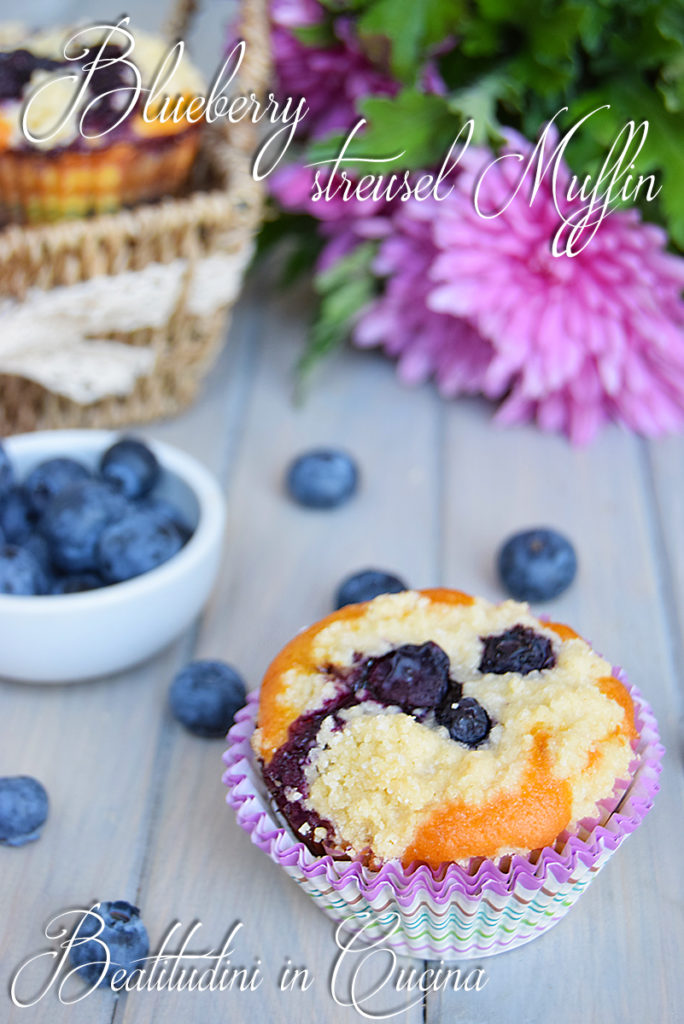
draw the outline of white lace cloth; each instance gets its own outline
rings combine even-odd
[[[132,391],[139,376],[151,373],[155,357],[152,348],[132,345],[102,337],[109,332],[128,332],[147,327],[159,327],[168,321],[176,305],[187,269],[187,259],[177,259],[168,264],[152,263],[140,270],[96,277],[73,285],[56,287],[50,290],[30,289],[23,302],[8,300],[0,303],[0,373],[17,375],[35,382],[84,406],[110,395],[127,395]],[[238,253],[208,256],[196,263],[188,288],[187,302],[191,314],[205,315],[234,300],[239,292],[244,268],[251,255],[251,249],[243,247]]]

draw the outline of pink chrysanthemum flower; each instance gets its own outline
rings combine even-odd
[[[604,422],[615,420],[644,435],[655,436],[684,427],[684,259],[665,252],[666,234],[659,228],[642,222],[637,210],[610,212],[586,247],[574,257],[551,255],[551,240],[560,224],[547,175],[531,205],[522,189],[499,218],[483,220],[473,205],[473,188],[484,165],[492,162],[493,154],[467,153],[455,190],[448,200],[429,210],[424,203],[417,215],[432,218],[434,240],[440,252],[428,272],[435,284],[425,300],[430,311],[466,319],[493,346],[493,357],[483,376],[484,393],[509,392],[497,418],[506,424],[535,419],[543,429],[565,431],[577,444],[589,441]],[[509,160],[498,163],[484,178],[479,209],[498,210],[519,180],[521,165]],[[511,150],[528,156],[533,148],[526,140],[510,133]],[[565,216],[585,204],[568,203]],[[561,169],[561,187],[569,180],[566,169]]]
[[[390,217],[377,219],[372,233],[367,225],[357,227],[357,235],[385,234],[373,266],[375,273],[386,281],[383,293],[361,317],[355,328],[353,339],[361,347],[381,345],[388,354],[398,358],[398,374],[406,384],[419,384],[434,374],[440,392],[447,397],[483,391],[485,374],[492,357],[492,348],[466,320],[431,310],[426,303],[433,284],[428,274],[437,254],[430,223],[414,216],[418,203],[408,203],[398,208]]]
[[[381,215],[392,205],[384,199],[361,201],[353,197],[346,201],[338,194],[328,199],[312,200],[312,191],[314,172],[312,168],[294,163],[279,169],[270,176],[270,190],[281,206],[289,212],[306,213],[319,220],[318,233],[326,240],[317,263],[317,271],[323,271],[352,250],[364,239],[384,237],[387,225]]]
[[[358,119],[357,101],[371,95],[395,96],[400,84],[388,74],[371,63],[363,51],[350,18],[339,17],[334,20],[335,44],[323,48],[304,44],[294,34],[297,28],[310,26],[323,20],[324,9],[314,0],[275,0],[271,5],[272,31],[271,36],[277,96],[307,99],[308,112],[304,125],[308,138],[320,138],[332,132],[348,130]]]

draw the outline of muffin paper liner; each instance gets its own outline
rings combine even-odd
[[[468,866],[450,862],[435,870],[424,864],[404,868],[399,861],[390,861],[375,871],[358,862],[313,855],[280,821],[267,792],[250,740],[257,718],[259,692],[252,692],[229,733],[223,780],[228,788],[227,802],[235,809],[239,825],[248,832],[253,842],[303,887],[329,917],[357,933],[359,943],[378,943],[400,954],[444,961],[485,957],[511,949],[541,935],[566,913],[625,838],[636,829],[654,803],[663,752],[655,717],[636,687],[629,685],[620,669],[612,671],[627,687],[634,701],[636,725],[640,735],[631,767],[631,780],[616,785],[617,796],[599,802],[600,817],[581,822],[572,834],[563,833],[553,846],[525,855],[514,855],[493,860],[472,860]]]

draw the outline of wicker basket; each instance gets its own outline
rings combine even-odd
[[[80,285],[92,306],[92,288],[121,289],[121,306],[126,304],[130,283],[139,284],[136,295],[152,310],[158,302],[157,279],[173,271],[174,290],[164,322],[124,329],[98,331],[98,343],[104,350],[115,349],[129,357],[135,355],[121,345],[143,348],[147,370],[135,375],[126,393],[100,395],[95,399],[66,397],[64,392],[18,375],[0,374],[0,434],[50,428],[115,426],[172,415],[186,406],[195,397],[199,385],[217,355],[226,331],[228,318],[261,216],[262,190],[251,176],[250,165],[256,144],[255,127],[247,121],[227,127],[220,121],[203,129],[203,141],[190,190],[185,196],[119,213],[25,228],[12,226],[0,231],[0,344],[3,314],[22,309],[15,300],[45,301],[67,293],[69,286]],[[240,71],[241,91],[260,93],[269,78],[268,27],[265,0],[242,0],[241,33],[247,45]],[[193,284],[199,267],[211,278],[212,268],[232,265],[236,284],[231,295],[221,295],[212,303],[192,301]],[[182,38],[195,4],[189,0],[180,0],[168,37]]]

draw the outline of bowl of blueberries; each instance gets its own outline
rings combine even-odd
[[[121,671],[160,651],[193,621],[207,600],[219,568],[225,520],[224,498],[214,476],[191,456],[171,446],[102,430],[67,430],[18,435],[0,443],[0,616],[3,638],[0,648],[0,677],[36,683],[63,683],[93,678]]]

